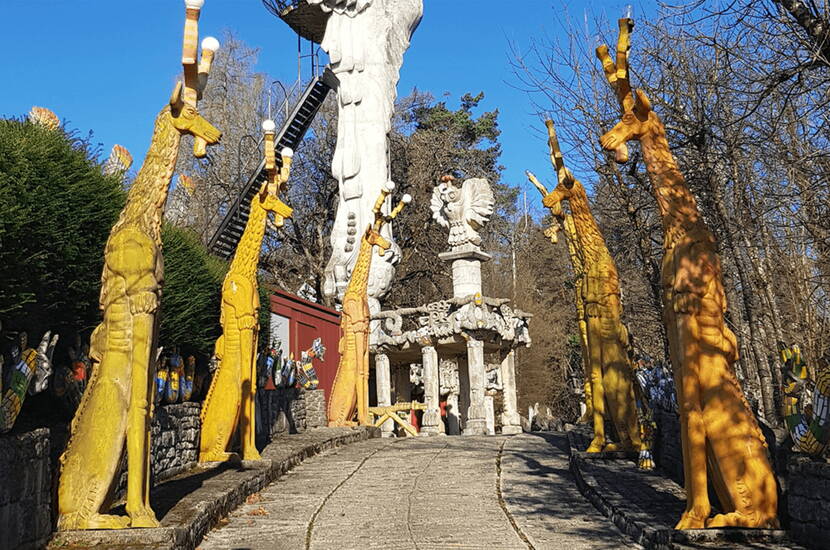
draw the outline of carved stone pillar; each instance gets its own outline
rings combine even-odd
[[[517,407],[517,392],[515,370],[515,352],[512,348],[508,353],[505,354],[500,366],[503,389],[503,412],[501,418],[502,430],[501,434],[517,434],[522,432],[520,416]]]
[[[457,360],[453,359],[444,359],[440,361],[440,389],[441,395],[446,395],[446,416],[447,420],[446,425],[446,430],[449,435],[460,435],[459,394],[459,370]]]
[[[379,407],[391,405],[391,378],[389,358],[386,354],[376,352],[375,359],[376,391],[377,403]],[[381,425],[382,437],[391,437],[394,427],[394,421],[388,420]]]
[[[470,390],[468,365],[466,356],[457,356],[459,384],[459,427],[462,432],[465,428],[470,401]]]
[[[485,394],[486,374],[483,342],[471,337],[467,342],[467,364],[468,362],[470,404],[468,409],[464,432],[465,435],[483,435],[487,434],[485,400]]]
[[[424,435],[434,435],[445,432],[444,427],[440,412],[439,401],[440,396],[439,367],[438,357],[436,349],[431,345],[422,347],[423,380],[424,382],[424,400],[426,407],[422,419],[421,433]]]
[[[495,435],[495,414],[494,397],[491,395],[485,395],[485,416],[487,432],[488,435]]]

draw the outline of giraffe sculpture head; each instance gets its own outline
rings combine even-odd
[[[596,54],[603,66],[605,76],[615,93],[622,113],[621,121],[599,139],[603,149],[614,152],[616,163],[626,163],[629,158],[627,142],[633,140],[639,140],[646,136],[662,131],[662,125],[657,116],[652,110],[650,101],[642,90],[632,90],[629,78],[628,54],[630,49],[630,34],[633,29],[633,20],[629,18],[619,19],[619,33],[616,56],[616,63],[612,60],[607,45],[597,47]]]
[[[219,43],[213,36],[203,39],[201,60],[197,63],[198,53],[198,19],[204,0],[185,0],[186,12],[182,60],[184,72],[184,81],[178,82],[170,99],[170,116],[174,127],[182,134],[188,134],[194,137],[194,156],[201,159],[207,155],[206,147],[218,142],[221,136],[221,132],[200,115],[197,108],[197,103],[204,91],[214,56],[219,47]]]
[[[292,215],[293,209],[279,199],[279,193],[289,180],[291,167],[293,159],[293,150],[287,147],[281,151],[281,167],[277,170],[275,148],[276,124],[270,119],[266,119],[262,125],[265,137],[264,145],[265,153],[265,163],[266,181],[262,186],[259,193],[252,202],[252,208],[257,207],[274,214],[274,222],[277,227],[281,227],[286,219]]]
[[[554,218],[554,223],[545,231],[545,235],[549,237],[552,243],[558,243],[558,234],[565,217],[565,213],[562,207],[562,201],[571,199],[575,193],[585,193],[581,185],[564,163],[564,159],[559,146],[553,121],[549,119],[545,121],[548,132],[550,157],[557,173],[558,184],[550,193],[531,171],[525,171],[529,181],[539,190],[543,197],[543,205],[549,209],[551,214]]]
[[[378,255],[383,256],[391,247],[391,242],[382,236],[380,232],[384,224],[392,221],[403,209],[405,205],[411,202],[412,198],[409,194],[404,194],[401,200],[395,208],[387,215],[383,214],[381,210],[384,203],[389,194],[394,190],[395,184],[390,180],[382,190],[373,208],[375,220],[373,224],[368,227],[365,238],[371,245],[379,247]]]

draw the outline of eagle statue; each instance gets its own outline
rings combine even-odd
[[[481,243],[479,232],[494,211],[495,198],[488,181],[482,178],[474,178],[465,180],[459,187],[452,176],[443,176],[441,182],[434,188],[430,206],[434,219],[441,225],[449,228],[449,245],[453,250],[468,244],[478,247]]]

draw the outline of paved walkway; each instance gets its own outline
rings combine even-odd
[[[200,549],[302,550],[333,549],[402,549],[425,550],[449,549],[524,550],[560,549],[565,550],[628,548],[635,547],[579,493],[568,469],[568,444],[564,434],[545,433],[502,437],[443,437],[370,440],[341,448],[307,461],[248,500],[203,540]]]

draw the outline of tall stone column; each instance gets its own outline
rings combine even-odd
[[[376,391],[377,403],[379,407],[391,405],[391,381],[390,364],[388,356],[382,353],[376,353],[375,358]],[[388,420],[381,425],[382,437],[391,437],[394,427],[394,421]]]
[[[512,348],[503,358],[500,366],[503,390],[503,412],[501,417],[502,429],[502,434],[517,434],[522,432],[520,416],[517,407],[517,394],[515,370],[515,352]]]
[[[470,393],[470,403],[467,413],[464,432],[465,435],[487,435],[485,399],[486,371],[485,367],[483,342],[471,337],[467,342],[467,357]]]
[[[434,435],[445,432],[444,427],[441,417],[439,402],[440,394],[439,369],[438,356],[435,347],[431,345],[422,347],[423,380],[424,382],[424,400],[426,407],[422,419],[421,433],[424,435]]]

